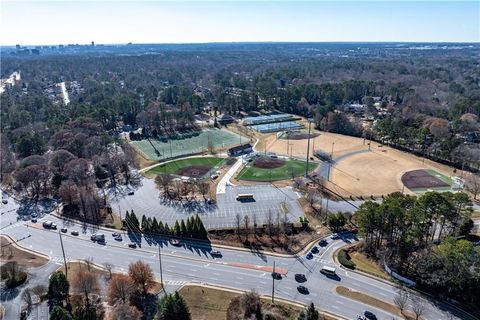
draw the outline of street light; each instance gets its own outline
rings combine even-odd
[[[309,161],[310,147],[310,143],[311,127],[311,123],[312,123],[311,119],[308,119],[309,125],[308,135],[307,150],[307,158],[305,170],[305,177],[308,177],[308,171]]]

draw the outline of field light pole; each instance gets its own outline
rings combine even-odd
[[[305,172],[305,177],[308,177],[308,170],[309,160],[310,148],[310,144],[311,126],[311,122],[309,119],[308,141],[307,144],[307,158]]]
[[[160,274],[161,286],[162,284],[162,289],[165,293],[165,288],[163,282],[163,275],[162,268],[161,251],[160,244],[158,244],[159,261]]]
[[[272,283],[272,303],[274,303],[274,298],[275,282],[275,260],[273,263]]]

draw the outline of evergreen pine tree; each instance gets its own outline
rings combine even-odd
[[[148,228],[147,219],[144,214],[142,217],[141,226],[141,230],[144,232],[148,232]]]
[[[205,227],[204,226],[203,221],[197,216],[198,234],[198,238],[205,239],[209,238],[208,237],[208,233]]]
[[[136,231],[139,229],[140,225],[139,221],[136,215],[132,209],[131,211],[129,223]]]
[[[167,223],[164,227],[164,225],[162,221],[161,220],[158,224],[158,233],[161,234],[168,234],[168,232],[164,229],[168,229],[168,225]]]
[[[155,233],[159,233],[159,225],[157,220],[155,216],[152,221],[151,227],[151,231]]]
[[[123,222],[123,226],[126,227],[128,227],[128,223],[130,220],[130,214],[128,210],[126,212],[125,218]]]
[[[180,225],[180,234],[182,237],[187,235],[186,230],[186,226],[184,221],[182,218]]]
[[[188,219],[187,217],[186,224],[186,234],[191,237],[193,233],[192,219],[189,217]]]
[[[178,220],[176,220],[175,225],[173,229],[173,233],[175,236],[179,236],[181,234],[180,225],[178,222]]]
[[[188,320],[191,318],[189,308],[186,302],[182,296],[176,291],[173,296],[173,299],[175,307],[175,319],[182,320]]]
[[[147,222],[148,233],[149,232],[154,232],[153,227],[153,222],[151,217],[148,217]]]

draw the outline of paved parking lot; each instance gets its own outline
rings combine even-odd
[[[199,214],[207,228],[220,228],[231,227],[235,225],[235,217],[238,212],[242,216],[248,215],[251,222],[255,213],[259,225],[265,223],[269,211],[271,212],[275,222],[278,213],[282,219],[285,211],[287,218],[291,221],[297,220],[303,213],[297,201],[298,195],[289,188],[277,188],[269,184],[252,186],[227,186],[225,194],[217,194],[217,206],[209,206],[200,201],[193,205],[163,202],[159,197],[159,192],[153,180],[144,178],[140,187],[136,189],[134,195],[129,196],[124,193],[110,196],[112,206],[115,211],[120,210],[123,217],[127,210],[133,210],[139,218],[144,214],[148,217],[155,217],[163,222],[173,226],[176,220],[185,219],[194,214]],[[236,195],[240,193],[250,193],[254,195],[255,202],[240,202],[236,200]]]

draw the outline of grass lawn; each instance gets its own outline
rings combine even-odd
[[[190,158],[178,160],[159,165],[155,167],[148,171],[148,173],[161,174],[175,174],[176,171],[182,168],[193,166],[207,166],[211,168],[217,167],[226,159],[214,157],[196,157],[194,158]]]
[[[213,320],[226,319],[226,314],[229,303],[234,298],[239,296],[239,293],[223,290],[198,286],[184,286],[179,291],[188,304],[191,314],[193,320]],[[268,312],[277,316],[276,319],[295,320],[297,319],[300,312],[303,308],[290,304],[282,302],[277,302],[273,305],[269,299],[262,299],[262,306],[265,314],[268,310]],[[324,319],[331,320],[336,318],[326,315],[325,314]]]
[[[359,270],[376,276],[385,279],[389,280],[391,278],[384,272],[383,272],[376,262],[371,259],[368,258],[364,255],[358,252],[349,252],[350,257],[351,261],[355,263],[355,268]]]
[[[237,177],[237,179],[241,180],[258,181],[275,181],[291,179],[291,178],[303,175],[305,172],[306,161],[296,160],[286,160],[286,163],[282,166],[277,168],[267,169],[255,167],[252,164],[253,162],[244,167],[241,171]],[[309,172],[316,168],[317,163],[313,163],[309,162],[308,169]]]
[[[0,236],[0,264],[2,264],[11,261],[15,261],[21,266],[29,268],[30,267],[38,267],[43,265],[47,263],[48,259],[44,256],[38,255],[31,251],[24,250],[11,242],[10,238],[4,236]]]

